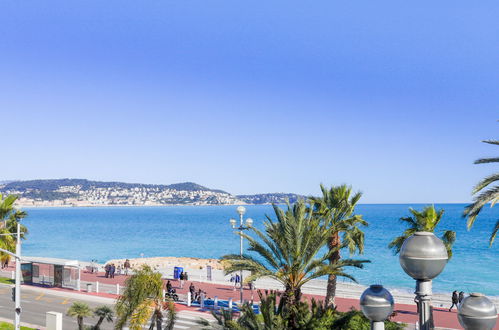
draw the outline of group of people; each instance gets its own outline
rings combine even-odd
[[[106,264],[104,268],[105,270],[105,277],[108,278],[114,278],[116,270],[116,267],[114,263],[110,264]],[[118,271],[120,274],[121,270],[120,265],[118,268]]]
[[[119,264],[117,268],[114,263],[108,264],[106,264],[104,268],[105,270],[105,277],[108,278],[114,278],[116,273],[116,275],[121,275],[123,274],[127,276],[131,267],[129,259],[126,259],[125,263],[124,261],[123,267]]]
[[[449,312],[451,311],[454,306],[455,306],[457,309],[464,299],[464,292],[462,291],[458,293],[455,289],[452,294],[452,304],[450,308],[449,307]]]
[[[201,303],[201,297],[203,293],[206,297],[206,292],[201,290],[201,288],[197,289],[199,290],[197,292],[194,285],[191,281],[191,283],[189,287],[189,293],[190,291],[192,301],[195,302]]]

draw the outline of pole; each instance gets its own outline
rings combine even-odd
[[[371,321],[371,330],[383,330],[385,329],[384,324],[384,322],[382,321]]]
[[[21,253],[21,244],[20,229],[20,225],[18,221],[17,225],[16,246],[16,252],[15,254],[19,257],[16,259],[15,278],[15,309],[14,330],[20,330],[20,325],[21,303],[21,294],[20,290],[21,274],[21,261],[20,257]]]
[[[243,230],[242,232],[243,226],[243,216],[244,215],[240,214],[240,255],[242,258],[243,252],[243,235],[242,237]],[[242,306],[243,300],[243,272],[241,269],[240,274],[240,302]]]
[[[419,309],[419,318],[420,330],[431,330],[431,307],[432,285],[432,280],[416,280],[416,290],[415,292]]]

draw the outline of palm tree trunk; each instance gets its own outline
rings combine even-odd
[[[335,306],[335,297],[336,291],[337,279],[336,275],[329,275],[328,277],[327,290],[325,302],[325,306]],[[336,249],[341,245],[341,240],[338,232],[335,232],[331,237],[329,243],[329,250]],[[341,258],[339,249],[333,253],[329,259],[330,265],[338,262]]]
[[[83,317],[79,316],[78,315],[77,320],[79,330],[83,330],[84,329],[83,324]]]
[[[94,328],[96,330],[100,330],[100,326],[102,323],[104,319],[104,317],[100,317]]]

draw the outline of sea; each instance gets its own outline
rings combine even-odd
[[[211,258],[218,258],[226,254],[239,253],[239,239],[230,226],[229,219],[238,217],[235,206],[167,206],[159,207],[25,208],[29,216],[22,221],[29,228],[29,234],[23,244],[23,255],[63,258],[90,261],[94,259],[103,262],[116,258],[132,258],[165,256]],[[473,228],[469,232],[462,214],[465,204],[434,204],[439,209],[445,209],[445,214],[437,230],[454,230],[457,234],[453,257],[448,263],[445,269],[433,282],[434,292],[449,292],[456,290],[467,292],[481,292],[490,296],[499,296],[499,238],[493,246],[489,247],[488,240],[493,227],[499,217],[499,207],[492,208],[486,207],[477,219]],[[363,269],[348,270],[360,284],[382,284],[390,288],[413,291],[415,282],[401,270],[398,258],[386,247],[392,239],[402,233],[405,227],[398,219],[409,214],[408,208],[422,209],[425,205],[419,204],[361,204],[355,211],[370,223],[365,229],[365,250],[363,255],[355,255],[351,257],[371,260]],[[253,218],[255,227],[262,229],[266,216],[273,218],[273,208],[268,205],[248,205],[245,217]],[[347,251],[342,251],[343,257],[350,257]]]

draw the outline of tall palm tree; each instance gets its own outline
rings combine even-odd
[[[424,207],[422,211],[417,211],[410,207],[409,210],[412,216],[399,218],[401,222],[405,223],[408,227],[401,236],[397,237],[387,246],[394,251],[394,254],[398,254],[405,240],[416,232],[420,231],[431,232],[435,232],[436,228],[441,220],[444,213],[443,209],[437,211],[433,205]],[[442,233],[441,238],[446,247],[449,259],[452,257],[452,245],[454,244],[456,237],[456,232],[449,230],[443,230]]]
[[[330,265],[334,265],[339,263],[341,259],[340,248],[347,247],[351,255],[356,252],[362,254],[364,250],[364,233],[359,226],[367,226],[368,222],[363,219],[361,215],[355,214],[355,208],[362,195],[360,192],[352,193],[352,188],[346,185],[334,186],[329,189],[321,184],[322,197],[310,197],[310,202],[314,215],[322,220],[323,225],[328,229],[329,233],[327,244],[330,252],[328,256]],[[326,306],[334,305],[337,282],[337,275],[333,273],[328,276],[326,299]]]
[[[496,183],[499,181],[499,173],[494,173],[481,180],[472,190],[472,194],[475,195],[473,203],[467,206],[464,211],[463,216],[468,218],[467,224],[468,230],[471,229],[477,217],[485,205],[490,203],[493,207],[498,200],[499,202],[499,184]],[[499,163],[499,157],[493,157],[491,158],[483,158],[479,159],[474,162],[476,164]],[[499,230],[499,220],[497,220],[491,234],[489,241],[490,246],[492,245]],[[485,140],[484,143],[495,145],[499,145],[499,140]]]
[[[113,318],[114,314],[113,310],[108,306],[103,306],[97,307],[94,311],[94,315],[99,318],[96,324],[93,328],[95,330],[100,330],[100,327],[104,320],[108,322],[113,322]]]
[[[163,296],[162,291],[163,283],[161,277],[161,273],[155,271],[147,265],[143,265],[142,268],[126,280],[125,285],[125,291],[118,299],[115,306],[117,317],[115,324],[115,329],[122,329],[128,320],[132,330],[141,330],[148,320],[151,319],[151,325],[149,329],[153,329],[155,325],[158,330],[162,329],[163,318],[162,311],[167,310],[169,315],[174,315],[171,311],[172,306],[165,302]],[[174,322],[174,319],[169,321],[168,325]]]
[[[274,222],[268,215],[265,223],[265,233],[255,228],[250,228],[257,237],[252,237],[246,234],[240,234],[249,241],[249,251],[256,252],[258,258],[246,254],[242,256],[231,254],[222,257],[226,274],[241,270],[251,271],[251,275],[246,278],[248,282],[263,277],[275,279],[283,285],[285,290],[281,301],[284,308],[295,305],[301,300],[301,286],[312,280],[327,275],[342,276],[356,281],[353,277],[345,272],[346,267],[353,267],[362,268],[366,260],[357,260],[347,259],[328,264],[328,258],[338,250],[331,250],[317,257],[321,249],[328,241],[332,231],[321,219],[314,217],[310,209],[304,202],[300,200],[291,206],[288,203],[286,211],[273,204],[276,220]]]
[[[74,302],[67,312],[67,315],[71,317],[76,317],[78,325],[79,330],[84,330],[84,325],[83,321],[84,317],[87,317],[92,315],[93,314],[91,309],[86,303],[80,302]]]

